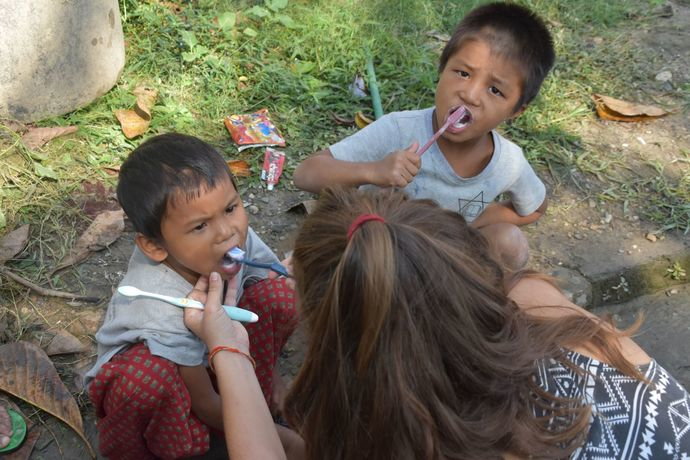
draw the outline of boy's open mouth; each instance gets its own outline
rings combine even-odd
[[[472,123],[473,119],[472,115],[468,108],[464,106],[457,106],[451,108],[448,113],[446,119],[457,110],[463,110],[465,113],[457,122],[452,125],[448,127],[447,131],[451,133],[458,133],[462,131],[466,128]]]
[[[241,264],[232,259],[226,252],[222,257],[220,266],[223,274],[229,277],[233,277],[239,272],[241,268]]]

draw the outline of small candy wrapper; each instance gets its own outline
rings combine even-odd
[[[267,148],[265,153],[263,166],[261,174],[261,179],[267,181],[267,190],[273,190],[274,186],[277,184],[282,173],[285,160],[285,155],[284,153],[271,148]]]
[[[285,140],[269,118],[267,109],[262,109],[254,113],[242,115],[231,115],[225,118],[224,123],[234,141],[238,146],[238,150],[241,151],[250,147],[285,146]]]

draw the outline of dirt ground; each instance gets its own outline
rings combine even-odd
[[[564,176],[554,177],[545,170],[539,172],[549,185],[550,205],[549,214],[527,230],[532,252],[531,264],[534,268],[549,273],[562,268],[572,269],[586,277],[595,277],[603,273],[611,273],[664,256],[675,257],[690,253],[689,237],[678,232],[661,233],[659,227],[645,218],[641,203],[601,200],[602,194],[610,185],[575,170]],[[672,115],[650,123],[621,123],[600,121],[594,117],[582,126],[579,136],[589,149],[607,153],[628,167],[628,173],[652,176],[659,173],[648,166],[650,159],[663,165],[662,174],[677,178],[690,167],[686,157],[690,152],[690,121],[682,106],[690,101],[690,95],[686,94],[685,101],[678,99],[672,89],[690,85],[690,5],[670,3],[673,13],[670,17],[658,16],[648,30],[623,32],[638,42],[641,64],[649,68],[648,79],[629,94],[627,99],[657,103],[678,108]],[[30,295],[10,300],[20,323],[8,325],[25,339],[36,340],[41,331],[51,327],[65,328],[88,346],[88,351],[54,360],[57,370],[80,404],[90,440],[94,436],[93,413],[81,386],[81,377],[95,359],[95,344],[93,336],[99,325],[111,293],[123,276],[133,247],[133,234],[128,230],[117,242],[63,275],[76,290],[84,289],[86,294],[104,298],[100,304],[66,303],[58,299]],[[304,218],[304,211],[295,205],[313,196],[296,190],[286,181],[272,192],[257,187],[246,189],[244,198],[252,226],[281,258],[290,250],[296,230]],[[88,458],[86,452],[71,431],[47,415],[40,415],[44,429],[31,458]],[[283,352],[281,371],[289,379],[295,375],[304,356],[304,331],[298,331]],[[670,81],[656,81],[655,76],[666,69],[673,75]],[[646,236],[651,233],[658,237],[654,242]],[[625,170],[621,170],[621,179],[625,180]],[[689,296],[686,288],[680,295]],[[690,306],[690,298],[683,304]]]

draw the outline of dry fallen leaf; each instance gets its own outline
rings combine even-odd
[[[11,232],[0,239],[0,265],[3,265],[5,262],[21,252],[25,248],[29,238],[29,225],[26,224]]]
[[[601,119],[617,121],[628,122],[646,121],[661,117],[668,114],[668,112],[658,107],[638,104],[598,94],[591,96],[595,103],[597,113]]]
[[[366,116],[361,112],[356,112],[355,117],[355,123],[359,129],[362,129],[373,122],[373,120],[372,120]]]
[[[251,173],[249,164],[243,160],[231,160],[227,162],[227,163],[233,175],[239,177],[250,177]]]
[[[64,330],[56,330],[50,332],[54,333],[54,337],[50,341],[48,345],[44,348],[47,355],[50,356],[65,354],[79,353],[85,351],[88,347],[81,343],[75,336]]]
[[[0,389],[25,401],[47,412],[61,420],[69,426],[80,436],[87,446],[92,456],[95,457],[93,450],[84,435],[82,418],[75,400],[60,379],[49,357],[38,347],[27,342],[20,341],[0,346]]]
[[[130,139],[138,136],[144,133],[148,128],[150,121],[142,118],[133,110],[125,110],[121,109],[115,111],[115,115],[120,123],[125,136]]]
[[[138,98],[133,109],[129,110],[120,109],[115,111],[115,115],[120,123],[124,134],[128,138],[133,138],[143,134],[147,130],[151,120],[151,111],[155,103],[157,96],[157,90],[141,86],[136,88],[133,92]]]
[[[116,193],[113,187],[106,187],[102,182],[82,182],[82,192],[77,192],[73,195],[75,203],[81,208],[88,217],[93,218],[105,211],[112,211],[121,209],[116,197]]]
[[[150,88],[141,86],[136,88],[133,92],[137,97],[137,100],[134,109],[137,114],[142,118],[151,121],[151,111],[155,103],[158,94],[157,90]]]
[[[124,229],[124,212],[121,210],[106,211],[98,215],[81,236],[69,253],[53,270],[51,274],[66,267],[73,265],[85,259],[92,252],[101,250],[108,246],[118,239]]]
[[[35,149],[42,146],[54,138],[69,134],[76,132],[78,128],[75,126],[69,126],[65,127],[31,127],[22,137],[22,141],[28,149]]]

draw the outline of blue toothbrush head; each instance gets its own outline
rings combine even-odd
[[[243,261],[245,257],[245,251],[238,247],[234,247],[230,250],[226,254],[227,257],[234,261],[239,262]]]

